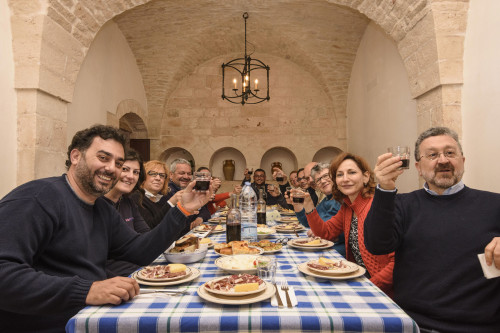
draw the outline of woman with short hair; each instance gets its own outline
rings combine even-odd
[[[299,212],[304,208],[307,216],[307,220],[314,234],[324,239],[333,239],[344,233],[345,238],[346,258],[350,261],[354,262],[361,266],[366,268],[368,278],[381,289],[390,296],[392,295],[392,288],[394,261],[394,253],[386,255],[372,255],[366,248],[364,244],[364,221],[371,207],[376,186],[373,173],[367,162],[362,157],[348,153],[342,153],[332,163],[330,167],[330,174],[334,184],[332,193],[334,199],[342,203],[341,207],[337,214],[327,221],[323,221],[314,206],[313,202],[307,194],[303,204],[293,203],[295,211]]]

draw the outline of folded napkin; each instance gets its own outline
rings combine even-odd
[[[486,263],[484,252],[483,254],[478,254],[478,257],[484,274],[487,279],[495,278],[500,276],[500,269],[496,268],[494,264],[490,265],[489,267]]]
[[[289,287],[288,293],[289,293],[292,306],[296,306],[298,303],[293,287]],[[278,290],[282,301],[285,308],[287,308],[286,294],[284,290],[283,291],[279,285],[277,285]],[[276,296],[276,294],[274,294],[271,299],[271,305],[276,307],[278,306],[278,302]]]

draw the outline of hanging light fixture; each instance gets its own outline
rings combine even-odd
[[[246,11],[243,15],[245,26],[245,51],[244,58],[238,58],[222,64],[222,99],[225,99],[232,103],[239,104],[257,104],[270,99],[269,92],[269,73],[270,67],[266,65],[261,61],[250,57],[253,53],[247,56],[246,22],[249,16]],[[264,88],[267,90],[267,96],[263,97],[259,96],[259,91],[262,95],[262,89],[258,88],[263,86],[263,80],[267,80]],[[228,80],[228,87],[233,91],[226,95],[225,81],[227,76],[231,76]]]

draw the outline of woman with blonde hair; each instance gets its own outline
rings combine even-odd
[[[300,212],[304,207],[309,225],[314,234],[324,239],[333,239],[344,233],[345,238],[346,256],[348,260],[356,263],[366,269],[368,278],[388,295],[392,296],[392,288],[394,261],[394,253],[386,255],[372,255],[366,248],[364,244],[364,222],[372,203],[376,185],[373,173],[367,162],[359,156],[348,153],[342,153],[332,163],[330,167],[330,175],[334,181],[332,193],[334,199],[342,203],[341,207],[338,213],[330,219],[324,222],[316,210],[312,201],[307,193],[303,204],[293,203],[295,211]]]
[[[145,172],[145,178],[140,186],[140,190],[135,192],[132,196],[132,198],[136,203],[142,216],[150,228],[152,229],[157,226],[168,211],[173,206],[168,203],[166,195],[168,191],[168,174],[166,164],[157,160],[150,160],[144,164]]]

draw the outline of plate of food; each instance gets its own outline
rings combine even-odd
[[[206,224],[202,224],[194,228],[194,231],[199,232],[205,232],[209,231],[213,229],[212,233],[221,233],[226,231],[225,227],[221,225],[217,225],[215,226]]]
[[[148,286],[159,287],[167,286],[176,285],[182,284],[193,280],[197,278],[201,275],[201,273],[198,269],[193,267],[189,267],[191,274],[182,277],[178,279],[167,281],[150,281],[144,280],[139,277],[138,276],[138,271],[134,272],[131,276],[131,278],[135,279],[139,284]]]
[[[234,274],[241,274],[245,273],[250,274],[255,274],[257,271],[256,262],[259,257],[258,255],[250,255],[240,254],[242,255],[225,256],[215,259],[215,265],[221,269],[229,273]]]
[[[282,250],[283,246],[283,244],[279,243],[275,243],[268,240],[262,240],[258,242],[250,243],[250,247],[251,246],[257,247],[263,249],[263,253],[265,254],[278,252]]]
[[[215,217],[208,219],[208,222],[213,223],[220,224],[218,223],[222,224],[225,224],[226,222],[226,217],[222,216],[217,216],[219,217]]]
[[[325,274],[335,274],[335,275],[352,273],[358,270],[359,266],[356,264],[348,261],[344,259],[344,260],[331,259],[323,257],[321,257],[317,260],[310,260],[307,264],[308,269],[316,273]]]
[[[249,245],[247,241],[233,241],[228,243],[218,243],[214,245],[214,251],[222,256],[228,256],[242,254],[247,254],[258,255],[263,253],[263,249],[255,247]]]
[[[254,294],[264,291],[267,287],[267,283],[257,276],[244,273],[245,274],[240,274],[230,275],[213,279],[204,284],[205,290],[215,294],[227,296],[242,296]]]
[[[280,216],[295,216],[296,214],[294,210],[286,209],[282,209],[280,211],[279,209],[279,213],[282,215]]]
[[[259,239],[263,239],[275,233],[275,229],[267,227],[257,227],[257,235]]]
[[[196,293],[203,299],[209,302],[215,303],[217,304],[234,305],[251,304],[266,300],[270,298],[275,294],[276,290],[272,284],[266,283],[266,288],[262,291],[255,293],[244,295],[234,295],[228,296],[220,294],[215,294],[210,292],[205,288],[205,284],[200,285]]]
[[[311,251],[328,249],[334,245],[334,243],[330,241],[322,239],[318,237],[307,237],[305,238],[297,238],[290,241],[286,244],[288,245],[295,248],[303,250],[311,250]]]
[[[301,231],[305,230],[305,227],[299,224],[295,223],[289,223],[291,224],[283,225],[278,225],[274,227],[276,231],[284,233],[293,233],[297,231]]]
[[[298,246],[303,247],[324,247],[328,245],[329,243],[328,241],[319,237],[307,237],[305,238],[297,238],[292,240],[291,243]]]
[[[137,272],[137,277],[144,281],[161,282],[166,282],[176,280],[190,275],[191,271],[189,267],[187,267],[183,264],[170,264],[168,265],[160,265],[146,266],[141,269]]]
[[[296,223],[298,222],[298,218],[295,216],[282,216],[278,221],[278,222],[285,223]]]
[[[358,270],[350,273],[340,274],[326,274],[311,270],[308,266],[308,262],[305,262],[298,265],[298,269],[303,273],[310,276],[323,279],[334,280],[346,280],[356,278],[363,276],[366,272],[365,268],[358,266]]]

